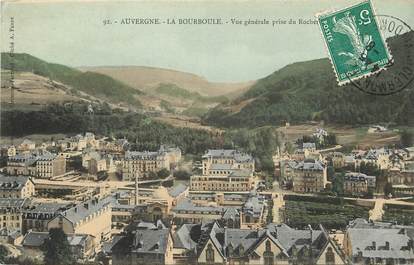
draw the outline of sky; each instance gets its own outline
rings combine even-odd
[[[231,1],[84,1],[41,1],[34,2],[22,1],[1,1],[1,8],[1,51],[9,51],[9,30],[11,17],[13,17],[15,30],[15,52],[28,53],[46,61],[75,67],[82,66],[122,66],[129,65],[159,67],[194,73],[214,82],[240,82],[262,78],[288,64],[295,62],[328,57],[319,28],[316,24],[289,24],[272,26],[272,20],[282,20],[315,19],[315,14],[328,10],[336,10],[356,3],[359,1],[339,0],[335,1],[329,0]],[[371,0],[377,13],[396,16],[414,27],[414,0]],[[120,24],[124,18],[158,18],[162,21],[175,18],[177,23],[179,18],[220,18],[224,24],[216,25],[185,25],[173,24],[142,25]],[[250,19],[268,20],[270,25],[232,25],[231,19],[245,20]],[[112,21],[112,25],[103,25],[104,20]]]

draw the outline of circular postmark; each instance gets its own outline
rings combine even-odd
[[[390,95],[402,91],[410,85],[414,79],[414,34],[410,26],[399,18],[388,15],[376,15],[376,17],[380,31],[390,50],[392,58],[386,66],[385,69],[379,70],[378,67],[374,67],[371,75],[367,77],[354,80],[353,81],[352,76],[347,76],[351,84],[363,92],[375,95]]]

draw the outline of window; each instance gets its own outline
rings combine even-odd
[[[209,243],[206,251],[206,260],[207,264],[214,264],[214,250],[211,243]]]
[[[273,265],[274,263],[274,254],[271,250],[271,243],[268,239],[266,242],[266,249],[263,255],[264,261],[264,265]]]
[[[325,255],[326,264],[329,265],[334,265],[335,263],[335,257],[334,253],[332,249],[332,247],[328,247],[327,250],[327,251]]]

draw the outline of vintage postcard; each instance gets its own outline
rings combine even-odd
[[[414,264],[414,31],[414,0],[276,0],[272,1],[210,0],[151,1],[65,0],[3,0],[1,4],[0,174],[0,264],[39,265],[339,265]]]

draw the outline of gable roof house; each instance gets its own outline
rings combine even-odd
[[[197,264],[263,264],[267,265],[276,264],[288,264],[292,263],[301,264],[345,264],[344,257],[338,247],[332,242],[327,233],[322,227],[318,230],[296,230],[286,225],[270,224],[264,229],[243,229],[221,228],[217,223],[213,223],[209,228],[202,231],[198,242],[197,251]]]
[[[362,219],[357,219],[349,225],[344,240],[344,248],[345,252],[353,264],[414,264],[414,259],[413,242],[414,230],[414,226],[401,226],[388,223],[383,223],[379,222],[369,223]]]
[[[55,228],[62,228],[66,234],[87,234],[93,236],[96,242],[94,243],[99,243],[101,240],[110,236],[112,220],[111,219],[111,210],[114,199],[111,195],[102,199],[94,198],[76,205],[59,214],[49,221],[48,225],[48,229]]]
[[[160,264],[173,264],[173,241],[169,229],[162,226],[150,227],[146,229],[138,228],[123,234],[111,248],[112,258],[112,265],[123,265]]]

